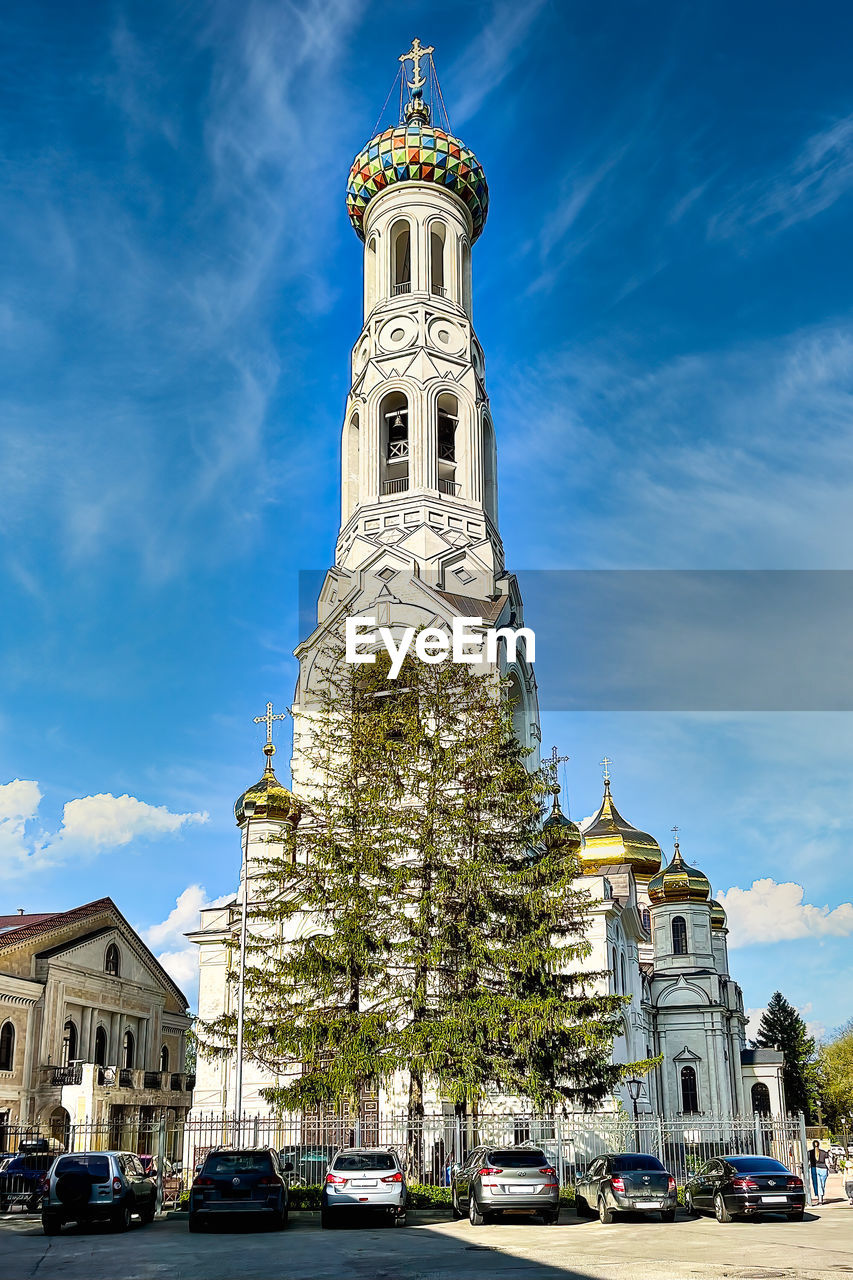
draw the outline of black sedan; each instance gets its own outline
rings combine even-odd
[[[601,1223],[611,1223],[616,1212],[659,1213],[663,1221],[671,1222],[675,1220],[677,1197],[676,1181],[656,1157],[643,1153],[611,1153],[594,1160],[584,1175],[578,1178],[575,1189],[576,1210],[579,1216],[592,1216],[596,1211]]]
[[[685,1188],[685,1205],[689,1213],[713,1212],[720,1223],[730,1223],[735,1217],[774,1213],[783,1213],[792,1221],[802,1221],[804,1216],[805,1192],[802,1179],[794,1174],[782,1163],[769,1157],[746,1155],[730,1155],[709,1160],[688,1181]]]

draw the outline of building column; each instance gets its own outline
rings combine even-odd
[[[80,1035],[78,1047],[78,1057],[85,1063],[92,1062],[91,1045],[91,1031],[93,1012],[92,1006],[82,1006],[80,1018]]]
[[[108,1053],[109,1065],[120,1067],[120,1038],[121,1016],[118,1011],[110,1013],[109,1028],[109,1040]]]

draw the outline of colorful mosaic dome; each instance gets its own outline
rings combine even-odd
[[[260,781],[245,791],[238,799],[235,805],[235,817],[238,825],[242,825],[246,817],[245,806],[246,800],[255,804],[252,817],[298,823],[302,813],[302,807],[297,797],[279,782],[273,770],[271,756],[275,749],[270,743],[264,749],[267,759],[267,765]]]
[[[478,238],[486,221],[488,206],[488,189],[483,170],[475,155],[458,139],[429,123],[416,121],[388,129],[371,139],[355,159],[350,171],[347,189],[347,208],[351,223],[360,238],[364,239],[364,214],[371,199],[392,185],[403,182],[432,182],[443,186],[460,198],[470,213],[473,225],[472,241]]]
[[[651,879],[648,885],[648,894],[652,903],[692,901],[710,901],[711,885],[704,873],[684,862],[678,843],[676,842],[673,858],[670,864]]]
[[[635,874],[641,878],[651,876],[661,868],[661,851],[657,842],[652,836],[637,829],[624,819],[615,806],[612,799],[609,779],[605,779],[603,801],[597,814],[583,832],[584,847],[580,858],[586,872],[593,874],[601,867],[611,865],[627,865],[632,867]]]

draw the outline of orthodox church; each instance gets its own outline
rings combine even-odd
[[[267,708],[266,766],[262,778],[239,798],[234,809],[245,852],[240,887],[232,902],[202,911],[200,927],[189,937],[200,946],[199,1017],[212,1020],[230,1008],[236,988],[226,977],[258,860],[287,825],[297,823],[321,784],[310,763],[323,653],[348,617],[375,617],[377,626],[451,629],[454,618],[476,619],[479,629],[523,626],[523,605],[517,579],[506,568],[498,524],[496,443],[487,392],[484,355],[472,325],[472,248],[485,227],[489,196],[483,169],[473,152],[450,132],[449,123],[423,95],[434,74],[430,54],[417,40],[401,59],[407,100],[399,123],[371,138],[352,163],[347,190],[348,217],[364,248],[363,327],[354,346],[341,446],[341,520],[335,555],[319,597],[316,629],[298,646],[299,676],[291,710],[293,718],[292,792],[278,783],[272,763],[272,710]],[[582,830],[560,812],[557,783],[544,837],[561,842],[580,862],[579,886],[591,897],[589,971],[608,971],[608,991],[629,997],[614,1060],[627,1062],[662,1055],[661,1063],[646,1080],[638,1108],[669,1118],[784,1112],[780,1054],[746,1050],[742,992],[729,973],[726,918],[705,875],[685,862],[677,843],[666,866],[657,840],[626,822],[614,804],[607,765],[600,811]],[[501,647],[496,666],[509,682],[516,735],[537,768],[541,736],[535,675],[522,645],[514,656]],[[235,1063],[227,1059],[199,1059],[193,1111],[234,1112]],[[242,1107],[250,1114],[267,1114],[259,1091],[271,1079],[248,1061],[242,1078]],[[377,1100],[379,1108],[398,1109],[393,1087]],[[626,1094],[607,1105],[631,1105]]]

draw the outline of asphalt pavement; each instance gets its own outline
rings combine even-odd
[[[607,1226],[564,1211],[556,1228],[521,1219],[475,1228],[427,1213],[412,1213],[407,1227],[365,1225],[320,1231],[317,1214],[292,1214],[290,1226],[282,1233],[230,1228],[189,1236],[185,1217],[167,1217],[145,1227],[135,1224],[127,1234],[115,1234],[104,1228],[65,1228],[58,1238],[45,1238],[37,1218],[8,1217],[0,1220],[0,1275],[6,1280],[240,1280],[466,1280],[470,1277],[538,1280],[778,1280],[853,1276],[853,1208],[839,1205],[807,1212],[804,1223],[791,1223],[779,1218],[719,1225],[711,1218],[692,1219],[680,1214],[675,1224],[626,1218]]]

